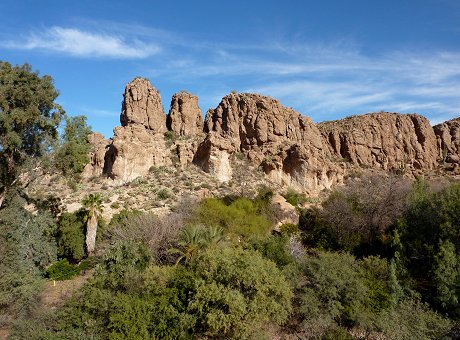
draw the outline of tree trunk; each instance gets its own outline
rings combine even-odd
[[[95,245],[96,239],[97,230],[98,222],[96,214],[92,214],[92,216],[88,219],[87,224],[86,244],[88,255],[92,255],[95,249]]]

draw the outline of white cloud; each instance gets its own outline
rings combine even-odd
[[[85,57],[133,59],[145,58],[160,51],[160,47],[154,44],[148,44],[136,39],[129,41],[124,37],[119,35],[111,35],[104,33],[98,33],[90,32],[74,28],[67,28],[56,26],[42,32],[33,32],[23,41],[10,41],[2,43],[3,46],[11,49],[40,50],[62,53],[78,57]]]
[[[368,55],[352,46],[341,44],[326,46],[291,46],[272,43],[264,48],[260,46],[249,46],[206,49],[202,51],[206,58],[188,58],[186,63],[182,64],[176,59],[171,61],[161,70],[161,76],[180,81],[196,82],[215,84],[224,82],[238,91],[255,92],[272,96],[308,115],[324,117],[384,110],[404,112],[417,112],[432,117],[452,117],[459,114],[457,109],[460,105],[460,53],[450,51],[399,51],[372,55]]]

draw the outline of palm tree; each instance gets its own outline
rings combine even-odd
[[[96,235],[97,234],[98,220],[102,213],[102,196],[98,193],[94,194],[92,193],[85,197],[82,201],[83,206],[87,209],[87,222],[86,244],[88,255],[92,255],[95,249]]]
[[[220,242],[223,238],[223,229],[216,227],[211,227],[207,229],[201,226],[189,226],[184,228],[180,234],[178,244],[180,248],[174,248],[169,251],[172,253],[176,253],[180,255],[176,263],[177,264],[184,260],[185,264],[189,263],[192,259],[200,250],[208,247],[213,246]]]

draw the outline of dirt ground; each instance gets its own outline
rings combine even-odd
[[[45,283],[43,290],[40,295],[40,299],[41,303],[39,308],[46,309],[44,308],[53,309],[62,306],[66,300],[71,297],[73,293],[80,289],[88,279],[92,276],[93,272],[89,271],[81,275],[76,277],[70,280],[60,281],[55,281],[51,280]],[[0,340],[7,340],[10,330],[9,328],[0,328]]]
[[[84,275],[80,275],[72,279],[63,281],[55,281],[51,280],[46,283],[42,292],[40,295],[41,303],[41,308],[55,308],[63,305],[63,304],[67,298],[71,297],[74,292],[81,288],[92,275],[92,271],[87,271]]]

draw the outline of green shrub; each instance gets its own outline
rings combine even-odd
[[[113,209],[117,209],[120,208],[120,203],[118,202],[114,202],[109,206]]]
[[[63,141],[62,145],[58,150],[55,157],[56,167],[67,177],[72,178],[72,182],[76,177],[78,179],[89,159],[88,155],[90,150],[90,145],[87,140],[88,135],[91,133],[91,128],[86,123],[86,117],[84,116],[66,117],[66,125],[64,130]]]
[[[211,185],[208,183],[202,183],[200,186],[201,188],[211,190],[213,189],[212,185]]]
[[[452,322],[442,317],[417,300],[412,299],[408,299],[400,302],[395,308],[383,310],[376,319],[377,326],[381,333],[390,339],[443,339],[456,338],[449,333],[452,331]]]
[[[227,206],[222,200],[212,198],[206,199],[201,202],[197,212],[197,216],[198,222],[206,226],[218,226],[224,229],[226,233],[239,235],[248,238],[255,235],[267,235],[271,227],[272,223],[264,214],[260,212],[259,208],[255,203],[248,199],[242,198],[237,199]]]
[[[35,216],[23,208],[27,202],[19,196],[7,199],[0,212],[0,316],[0,324],[7,327],[10,322],[21,317],[27,317],[34,309],[39,301],[38,295],[41,289],[43,275],[47,267],[56,260],[57,251],[54,236],[56,232],[56,224],[50,214],[40,210]]]
[[[176,138],[176,136],[174,132],[172,131],[166,131],[164,134],[165,139],[168,141],[169,141],[173,142]]]
[[[282,224],[279,229],[282,234],[288,234],[286,235],[298,233],[300,230],[298,225],[291,223],[284,223],[286,224]]]
[[[297,280],[300,284],[299,290],[300,304],[299,311],[303,318],[303,326],[306,332],[314,336],[321,336],[340,326],[351,327],[355,326],[370,327],[375,316],[370,308],[370,289],[364,277],[364,271],[359,262],[351,255],[344,253],[320,253],[316,256],[307,256],[300,265],[304,277]]]
[[[398,223],[395,228],[400,238],[402,259],[414,282],[414,288],[423,294],[423,299],[439,310],[452,316],[460,317],[460,305],[458,298],[460,294],[458,269],[460,261],[460,234],[459,230],[460,220],[460,184],[452,184],[437,192],[433,192],[425,181],[417,181],[414,186],[410,197],[409,206],[403,218]]]
[[[274,263],[265,259],[258,252],[246,250],[229,248],[210,248],[195,260],[193,270],[198,278],[196,282],[196,292],[191,298],[188,308],[197,318],[197,327],[202,333],[212,337],[234,338],[238,339],[251,338],[255,335],[262,335],[264,326],[268,324],[281,324],[286,321],[291,310],[292,291],[281,273]]]
[[[109,224],[109,228],[111,228],[115,226],[124,227],[125,227],[129,220],[136,217],[140,216],[144,213],[142,211],[138,210],[123,209],[118,213],[113,215],[111,220]]]
[[[127,240],[115,242],[112,248],[104,255],[102,263],[97,267],[99,275],[103,280],[105,286],[115,290],[126,291],[131,291],[136,289],[140,284],[139,282],[141,274],[147,267],[151,261],[152,255],[145,244]]]
[[[288,237],[275,235],[271,235],[263,238],[252,238],[251,240],[253,248],[262,254],[266,258],[274,262],[281,269],[294,261],[287,247]]]
[[[157,193],[157,198],[161,200],[164,200],[170,198],[172,195],[170,191],[168,189],[164,188],[162,189],[160,189]]]
[[[288,190],[283,195],[287,202],[296,207],[306,202],[307,200],[305,194],[299,193],[292,188],[288,188]]]
[[[318,210],[309,208],[310,209],[304,209],[300,211],[299,222],[299,228],[302,232],[301,237],[303,243],[308,246],[317,248],[321,250],[334,250],[340,248],[338,245],[337,237],[332,228],[324,219],[320,214]]]
[[[68,260],[67,259],[63,259],[51,265],[47,270],[47,274],[49,278],[56,280],[65,280],[70,279],[78,275],[79,275],[81,269],[77,266],[69,264]]]

